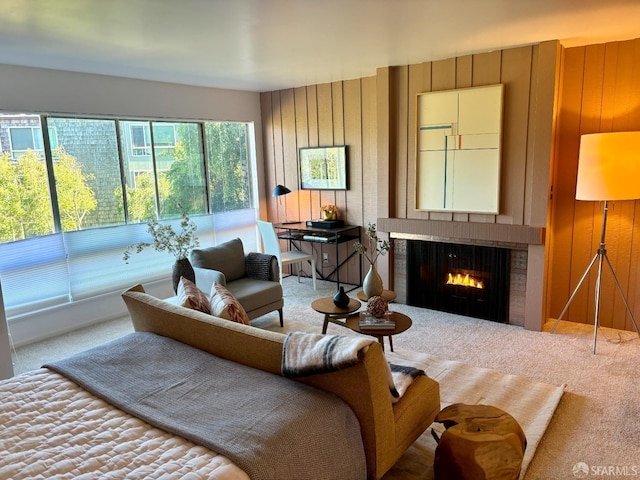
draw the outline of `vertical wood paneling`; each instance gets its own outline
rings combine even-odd
[[[320,146],[329,146],[334,145],[333,110],[332,89],[330,84],[325,83],[317,86],[318,129],[318,141]],[[315,211],[314,218],[320,217],[320,206],[328,204],[336,204],[336,195],[334,191],[319,191],[319,204],[315,206]]]
[[[296,141],[298,149],[302,147],[309,147],[309,125],[308,110],[307,87],[299,87],[294,90],[295,108],[296,136]],[[297,184],[295,185],[295,192],[298,208],[299,215],[298,219],[303,221],[312,218],[311,213],[311,193],[307,190],[300,190],[300,183],[298,157],[296,156],[295,166],[297,173]],[[293,188],[289,187],[293,192]]]
[[[497,223],[524,225],[524,198],[526,175],[526,162],[521,161],[527,154],[528,114],[531,78],[532,46],[504,50],[501,75],[501,82],[504,86],[504,108],[503,117],[510,120],[503,123],[502,159],[501,170],[501,190],[500,213],[496,219]]]
[[[409,66],[394,69],[394,105],[396,129],[395,144],[395,148],[391,148],[395,153],[393,164],[390,165],[389,180],[394,187],[395,193],[392,198],[392,203],[389,207],[390,209],[389,216],[396,217],[400,216],[399,209],[399,205],[403,203],[402,216],[406,216],[406,206],[403,204],[407,196],[407,186],[406,182],[398,182],[399,177],[406,179],[406,173],[409,160],[408,144],[410,136],[409,132],[413,129],[414,124],[409,117],[409,104],[413,103],[413,99],[409,94]]]
[[[274,160],[275,172],[274,184],[270,186],[269,191],[272,191],[275,186],[276,182],[284,182],[285,157],[284,156],[283,131],[281,105],[281,98],[282,92],[273,92],[272,97],[273,132],[274,152]],[[279,208],[277,208],[275,218],[277,222],[281,222],[285,221]]]
[[[285,205],[287,218],[290,221],[298,219],[300,214],[299,209],[299,203],[297,197],[294,192],[297,190],[297,141],[295,115],[295,102],[293,89],[281,91],[280,102],[281,109],[282,127],[283,155],[283,169],[282,176],[278,178],[277,183],[281,183],[290,189],[293,192],[283,197],[283,205]]]
[[[550,279],[547,283],[548,289],[552,293],[549,298],[549,315],[554,318],[558,318],[578,280],[571,282],[571,245],[574,232],[571,227],[574,221],[576,178],[579,143],[579,116],[582,93],[581,85],[584,68],[584,48],[567,49],[564,56],[564,72],[562,80],[562,100],[559,109],[556,148],[553,177],[553,204],[563,208],[553,208],[549,242],[550,246]],[[576,309],[578,304],[584,305],[586,301],[586,296],[579,303],[576,299]],[[585,315],[586,310],[584,307],[581,315]],[[583,270],[587,264],[582,264]]]
[[[573,289],[588,263],[595,254],[600,240],[602,216],[602,204],[574,200],[580,135],[588,133],[640,130],[640,93],[637,88],[637,79],[639,74],[640,52],[638,40],[566,49],[564,57],[565,64],[562,81],[562,97],[557,132],[557,148],[554,157],[554,195],[552,203],[551,266],[549,281],[551,316],[557,315],[569,296],[568,288]],[[609,202],[606,242],[607,253],[617,277],[635,315],[640,301],[638,268],[640,261],[640,227],[636,221],[637,201]],[[599,321],[601,325],[617,328],[634,329],[605,261],[603,272]],[[572,302],[568,320],[593,324],[595,302],[593,289],[597,273],[594,267],[587,283]],[[570,279],[563,271],[562,267],[571,269]]]
[[[431,62],[414,65],[409,66],[409,86],[408,90],[409,100],[409,117],[411,122],[409,131],[407,148],[408,154],[406,182],[407,187],[406,204],[407,218],[429,219],[429,213],[427,212],[416,210],[416,180],[417,158],[417,95],[420,93],[431,91]],[[399,182],[401,177],[397,177]]]

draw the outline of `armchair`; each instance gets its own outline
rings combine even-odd
[[[254,319],[275,310],[279,313],[280,326],[283,326],[283,307],[284,303],[278,263],[275,256],[255,252],[245,253],[241,239],[237,238],[212,247],[192,250],[190,261],[194,268],[196,284],[200,289],[206,292],[210,291],[214,281],[226,287],[244,308],[250,320]]]

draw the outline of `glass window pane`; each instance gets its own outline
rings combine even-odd
[[[205,122],[205,134],[207,143],[210,201],[212,212],[216,213],[246,208],[250,208],[252,204],[251,191],[250,168],[248,149],[247,125],[243,123],[227,122]]]
[[[129,223],[146,222],[157,218],[156,199],[156,190],[155,179],[149,133],[149,122],[139,121],[119,121],[120,128],[121,146],[123,163]]]
[[[21,150],[34,149],[33,136],[31,128],[18,127],[10,128],[11,145],[13,150]]]
[[[34,115],[14,114],[0,114],[0,140],[2,144],[0,158],[0,216],[0,242],[10,242],[53,233],[54,227],[47,171],[43,157],[37,152],[29,148],[20,152],[11,152],[10,138],[15,134],[33,146],[33,134],[41,135],[40,118]],[[20,147],[29,147],[23,143]]]
[[[115,121],[109,120],[65,118],[48,118],[49,138],[55,138],[58,145],[52,152],[56,181],[57,197],[63,231],[74,231],[93,227],[117,225],[125,222]]]
[[[180,215],[180,204],[188,214],[199,214],[206,213],[206,196],[203,151],[199,123],[167,123],[153,122],[153,129],[154,144],[160,189],[160,218],[172,218]]]

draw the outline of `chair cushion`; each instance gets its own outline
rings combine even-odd
[[[212,247],[201,249],[194,249],[191,254],[191,262],[193,266],[221,271],[225,276],[227,283],[234,281],[245,276],[245,257],[243,245],[240,237]]]
[[[210,299],[211,314],[218,317],[247,325],[250,325],[250,321],[245,310],[236,298],[223,286],[214,281],[212,288]]]
[[[283,298],[283,293],[281,284],[277,282],[262,280],[257,280],[244,278],[233,283],[227,284],[227,288],[242,305],[247,313],[277,301]]]
[[[209,296],[202,291],[191,281],[181,276],[177,288],[177,303],[182,306],[200,311],[206,313],[210,313],[210,303]]]

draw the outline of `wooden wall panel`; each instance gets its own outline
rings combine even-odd
[[[532,46],[504,50],[500,83],[504,84],[504,118],[508,118],[509,122],[504,122],[503,127],[501,178],[501,188],[500,212],[495,221],[499,223],[520,225],[524,224],[524,196],[526,177],[526,164],[521,158],[526,158],[527,150],[529,95],[531,83]]]
[[[409,66],[408,84],[409,108],[408,112],[410,123],[407,140],[407,149],[408,155],[407,162],[406,185],[406,204],[402,206],[398,204],[398,215],[401,211],[406,210],[406,217],[409,218],[429,219],[429,213],[427,212],[416,210],[416,188],[415,184],[416,180],[417,137],[416,128],[410,128],[417,125],[417,94],[431,91],[431,62]],[[403,179],[398,171],[397,181],[402,183]],[[399,198],[399,202],[403,199]]]
[[[309,123],[308,106],[307,87],[299,87],[294,90],[295,108],[296,137],[297,149],[310,146],[309,139]],[[306,190],[299,190],[300,180],[297,159],[294,162],[297,173],[295,184],[288,187],[293,191],[289,196],[295,195],[297,205],[298,215],[294,220],[304,220],[312,218],[311,209],[312,204],[310,191]]]
[[[557,317],[597,249],[600,241],[603,209],[598,202],[575,201],[575,191],[580,135],[591,133],[640,130],[640,92],[637,88],[640,60],[640,44],[638,40],[565,49],[562,82],[562,97],[556,134],[558,147],[554,156],[551,242],[550,255],[552,267],[548,275],[550,316]],[[635,316],[639,316],[640,299],[638,269],[640,265],[640,227],[636,219],[638,201],[610,202],[606,238],[606,249],[613,268]],[[600,311],[600,325],[624,329],[635,329],[605,263],[602,279]],[[596,279],[595,267],[572,302],[568,314],[562,319],[593,324],[595,308],[594,287]]]

